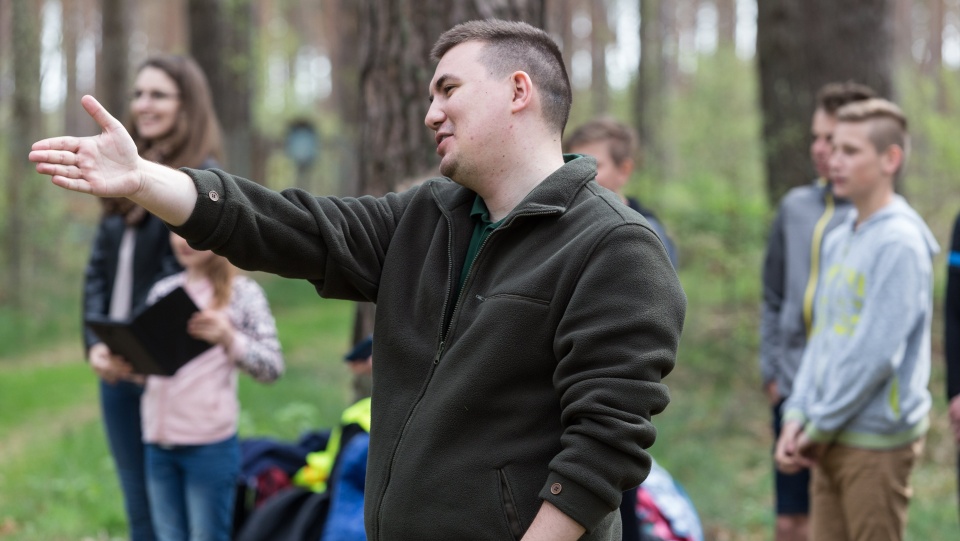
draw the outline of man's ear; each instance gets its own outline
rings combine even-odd
[[[533,101],[533,85],[529,75],[523,71],[516,71],[510,77],[512,89],[511,113],[516,113],[530,107]]]
[[[893,177],[902,165],[904,158],[904,151],[899,145],[891,144],[887,148],[881,155],[881,167],[884,173]]]
[[[629,179],[629,178],[633,171],[635,166],[635,163],[633,159],[627,156],[617,167],[618,173]]]

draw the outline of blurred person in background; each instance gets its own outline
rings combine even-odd
[[[639,151],[638,137],[633,129],[626,125],[613,119],[601,117],[590,121],[577,128],[564,142],[565,152],[593,156],[597,162],[597,174],[595,179],[597,183],[618,195],[625,204],[645,217],[664,245],[673,266],[677,269],[678,261],[677,251],[665,228],[653,211],[641,204],[638,199],[624,195],[623,190],[632,175],[635,165],[635,158]]]
[[[948,413],[951,427],[956,443],[960,448],[960,215],[958,215],[954,223],[948,260],[947,293],[946,291],[944,328],[945,340],[945,353],[947,373],[947,385]],[[960,453],[958,453],[958,487],[960,487]]]
[[[164,55],[150,58],[140,66],[134,82],[126,126],[141,156],[171,167],[211,168],[222,158],[220,128],[215,116],[207,80],[196,62],[186,57]],[[171,250],[168,231],[164,223],[140,206],[125,198],[100,198],[103,211],[85,273],[82,308],[85,315],[104,315],[123,321],[144,306],[148,292],[157,280],[181,270]],[[154,535],[146,488],[140,411],[142,379],[132,375],[129,365],[109,350],[90,329],[84,329],[85,350],[91,367],[100,379],[100,401],[107,439],[120,482],[131,539],[135,541],[154,540]]]
[[[171,233],[167,236],[177,259],[185,270],[158,281],[149,292],[147,304],[152,304],[178,288],[183,288],[199,309],[189,320],[183,332],[214,346],[195,357],[170,376],[148,376],[142,400],[142,427],[150,508],[158,541],[230,541],[237,481],[240,473],[240,451],[237,433],[239,409],[237,372],[241,370],[260,382],[271,383],[282,375],[284,364],[274,320],[262,288],[251,278],[239,274],[225,258],[206,250],[193,250],[181,236]]]
[[[810,154],[817,176],[810,184],[793,188],[782,199],[769,233],[762,275],[763,287],[762,315],[760,329],[760,369],[763,387],[772,410],[774,441],[780,437],[782,404],[789,397],[813,321],[813,301],[819,279],[819,266],[824,236],[842,222],[851,207],[848,201],[833,194],[829,174],[829,164],[837,109],[849,103],[874,97],[873,89],[854,83],[829,83],[819,91],[812,121]],[[775,540],[780,541],[806,541],[809,519],[809,470],[803,469],[791,475],[775,469]]]
[[[850,103],[838,110],[829,169],[834,193],[849,200],[855,209],[823,241],[822,281],[817,289],[813,328],[790,394],[783,406],[783,428],[775,450],[778,468],[789,474],[810,467],[810,539],[845,541],[903,538],[912,491],[910,475],[924,445],[932,399],[929,391],[933,281],[932,259],[940,248],[924,221],[894,189],[910,147],[907,120],[901,110],[891,102],[877,98]]]

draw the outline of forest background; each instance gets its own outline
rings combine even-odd
[[[761,263],[767,230],[781,194],[813,177],[807,150],[814,92],[827,81],[853,79],[870,84],[902,105],[911,121],[913,149],[902,190],[946,249],[952,220],[960,207],[960,0],[190,0],[0,0],[0,537],[4,540],[118,539],[125,534],[119,494],[100,425],[94,376],[81,360],[79,298],[81,277],[99,212],[95,199],[53,189],[25,160],[31,142],[50,135],[96,133],[79,106],[79,96],[90,92],[122,117],[135,67],[151,53],[192,53],[208,73],[228,146],[226,169],[279,189],[296,185],[321,194],[380,194],[435,174],[436,158],[424,124],[430,45],[443,30],[460,21],[489,16],[525,20],[548,30],[562,47],[576,92],[569,129],[600,113],[634,124],[643,138],[643,164],[626,190],[656,211],[680,249],[680,276],[690,302],[676,370],[666,379],[674,401],[655,421],[660,433],[652,453],[689,491],[711,540],[768,539],[772,532],[769,409],[759,387],[757,355]],[[369,331],[372,308],[317,298],[310,285],[257,274],[269,293],[289,366],[288,376],[269,389],[243,382],[241,434],[293,439],[303,430],[333,425],[349,398],[347,375],[338,359],[356,337]],[[958,528],[954,444],[949,434],[943,387],[942,318],[945,260],[937,256],[932,429],[915,475],[908,539],[954,539]]]

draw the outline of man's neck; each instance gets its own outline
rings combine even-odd
[[[538,151],[519,155],[516,159],[505,161],[501,167],[488,172],[489,180],[476,190],[488,208],[491,220],[495,222],[501,220],[511,211],[535,188],[565,163],[559,146],[546,145]]]

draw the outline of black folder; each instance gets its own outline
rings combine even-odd
[[[213,346],[209,343],[192,337],[186,332],[188,319],[199,309],[181,286],[139,312],[127,321],[114,321],[104,316],[88,315],[85,319],[85,323],[110,349],[112,353],[123,356],[137,374],[171,376],[182,366]]]

